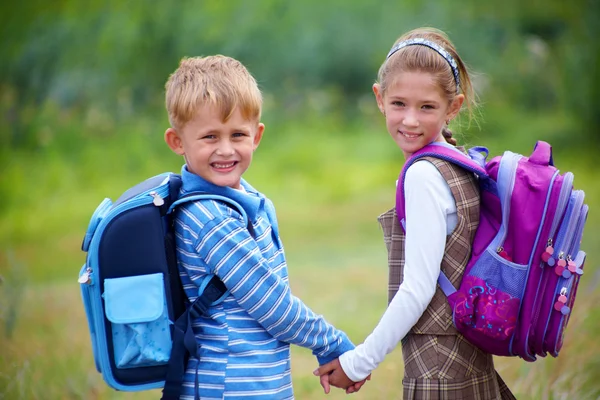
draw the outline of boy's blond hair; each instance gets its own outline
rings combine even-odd
[[[180,129],[192,119],[200,106],[209,105],[216,106],[219,111],[224,122],[228,120],[233,113],[235,109],[239,107],[243,117],[248,120],[260,120],[262,101],[262,96],[256,81],[241,62],[232,58],[220,55],[204,57],[183,58],[175,72],[171,74],[166,84],[166,105],[169,121],[173,128]]]

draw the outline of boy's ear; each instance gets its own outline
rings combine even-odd
[[[372,88],[375,95],[377,104],[380,111],[383,115],[385,115],[385,111],[384,106],[383,99],[380,86],[378,83],[374,83]]]
[[[185,153],[183,146],[182,141],[175,129],[171,127],[166,130],[164,136],[165,141],[172,151],[179,155],[184,155]]]
[[[257,127],[257,130],[255,135],[253,139],[253,150],[256,150],[259,145],[262,138],[265,127],[266,126],[262,123],[259,123]]]

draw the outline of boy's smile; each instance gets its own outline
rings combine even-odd
[[[225,164],[221,163],[212,163],[211,166],[220,172],[230,172],[237,163],[237,161],[236,161],[229,163]]]
[[[226,186],[239,189],[242,175],[250,165],[253,153],[260,143],[264,129],[264,125],[258,122],[245,119],[239,109],[235,109],[227,121],[222,121],[221,114],[216,106],[208,105],[199,108],[195,116],[181,128],[177,131],[170,127],[165,133],[165,139],[174,152],[184,156],[189,171],[218,186]]]

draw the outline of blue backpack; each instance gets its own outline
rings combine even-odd
[[[183,202],[205,199],[224,201],[239,211],[247,221],[246,213],[240,205],[224,197],[206,193],[192,193],[180,198],[181,175],[166,172],[148,179],[129,189],[114,202],[106,197],[93,213],[81,249],[87,253],[86,261],[79,274],[83,302],[86,313],[96,367],[110,387],[124,391],[141,391],[164,387],[162,400],[178,399],[187,361],[190,354],[196,355],[198,348],[190,322],[207,311],[208,307],[223,300],[227,294],[225,286],[216,276],[208,277],[200,287],[198,299],[189,305],[179,277],[173,227],[173,209]]]

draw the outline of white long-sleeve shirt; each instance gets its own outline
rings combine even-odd
[[[375,369],[417,322],[433,298],[444,252],[447,235],[453,232],[457,222],[456,205],[449,187],[437,168],[425,159],[416,162],[408,168],[405,179],[405,196],[406,230],[404,279],[378,324],[365,341],[354,349],[341,355],[339,359],[342,367],[347,376],[354,381],[363,380]]]

